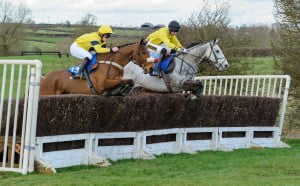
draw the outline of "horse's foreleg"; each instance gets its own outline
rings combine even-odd
[[[134,84],[133,80],[129,79],[127,80],[120,80],[119,82],[117,81],[105,81],[105,83],[110,83],[106,85],[104,90],[112,90],[108,92],[107,91],[107,95],[114,96],[125,96],[131,90],[134,85]]]
[[[107,90],[115,87],[121,84],[121,83],[123,84],[127,84],[131,86],[135,85],[134,84],[134,81],[131,79],[123,79],[125,80],[117,79],[106,79],[103,84],[104,91],[105,90]]]

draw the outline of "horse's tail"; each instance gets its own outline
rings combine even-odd
[[[54,71],[46,75],[41,78],[40,89],[40,95],[53,95],[57,94],[57,81],[60,75],[63,71]]]

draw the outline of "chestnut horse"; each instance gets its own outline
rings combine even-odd
[[[102,94],[106,91],[113,90],[119,86],[123,85],[128,85],[133,86],[133,81],[129,79],[122,80],[123,72],[123,67],[131,61],[134,61],[135,63],[143,68],[145,73],[149,73],[153,67],[153,63],[149,62],[149,52],[147,48],[143,39],[138,43],[133,43],[124,45],[119,47],[119,51],[114,53],[113,52],[102,54],[97,54],[98,67],[95,72],[90,75],[90,79],[97,93]],[[40,89],[40,95],[48,95],[71,94],[91,94],[93,93],[89,87],[87,81],[78,79],[72,79],[70,73],[66,70],[60,70],[56,71],[53,71],[48,74],[41,80]]]

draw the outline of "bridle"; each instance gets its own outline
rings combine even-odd
[[[211,57],[211,55],[213,55],[215,59],[215,62],[212,63],[218,68],[222,67],[223,65],[226,61],[226,60],[225,56],[221,58],[218,57],[216,53],[213,49],[213,45],[210,41],[210,49],[211,49],[208,59],[212,58]],[[179,53],[179,54],[174,57],[176,57],[181,60],[182,64],[181,62],[180,74],[181,74],[183,63],[187,64],[192,70],[193,68],[194,73],[198,72],[197,71],[194,67],[185,60],[183,59],[185,58],[180,58],[179,55],[182,54],[187,54],[195,58],[199,59],[199,61],[203,61],[205,57],[205,55],[201,56],[195,55],[188,52],[186,53]],[[219,60],[222,60],[223,58],[223,61],[219,62]],[[202,62],[198,63],[198,66],[200,63]]]
[[[143,67],[142,62],[137,62],[140,61],[142,61],[142,56],[140,50],[141,52],[141,45],[139,45],[137,50],[136,52],[132,52],[134,53],[130,59],[128,60],[131,61],[135,64],[141,67]],[[118,51],[118,53],[124,56],[125,55],[121,53],[123,52]],[[135,56],[139,56],[138,57],[139,60],[137,61],[134,59],[138,58]]]
[[[132,57],[131,61],[135,64],[141,67],[143,67],[142,61],[141,48],[142,46],[141,43],[138,47],[138,49]],[[137,58],[138,56],[138,58],[140,62],[139,62],[135,60]]]
[[[219,68],[223,66],[223,65],[226,61],[226,60],[225,56],[221,58],[218,58],[218,57],[213,49],[213,45],[210,41],[210,45],[211,51],[210,50],[209,60],[212,54],[213,54],[215,59],[215,62],[212,63]],[[221,62],[218,61],[220,60],[223,59],[223,61]]]
[[[215,59],[215,62],[212,63],[219,68],[219,67],[223,66],[223,65],[226,61],[226,60],[225,56],[221,58],[219,58],[216,54],[216,53],[213,49],[213,45],[210,41],[210,49],[211,49],[208,59],[212,58],[211,57],[211,55],[213,55]],[[189,53],[185,53],[188,54],[196,58],[200,59],[201,62],[205,57],[206,56],[199,56]],[[221,62],[218,61],[220,60],[223,59],[223,61]]]

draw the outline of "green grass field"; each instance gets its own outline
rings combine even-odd
[[[123,160],[112,163],[111,167],[103,168],[92,166],[79,166],[62,169],[57,169],[58,173],[49,175],[35,173],[24,176],[14,173],[10,173],[4,172],[0,173],[0,181],[1,185],[94,185],[217,185],[215,186],[224,185],[268,185],[272,186],[279,185],[287,185],[296,186],[300,184],[300,140],[288,140],[287,142],[292,148],[265,149],[257,150],[245,149],[237,150],[232,152],[208,151],[200,152],[194,155],[188,154],[182,154],[174,155],[166,154],[159,156],[153,160]]]

